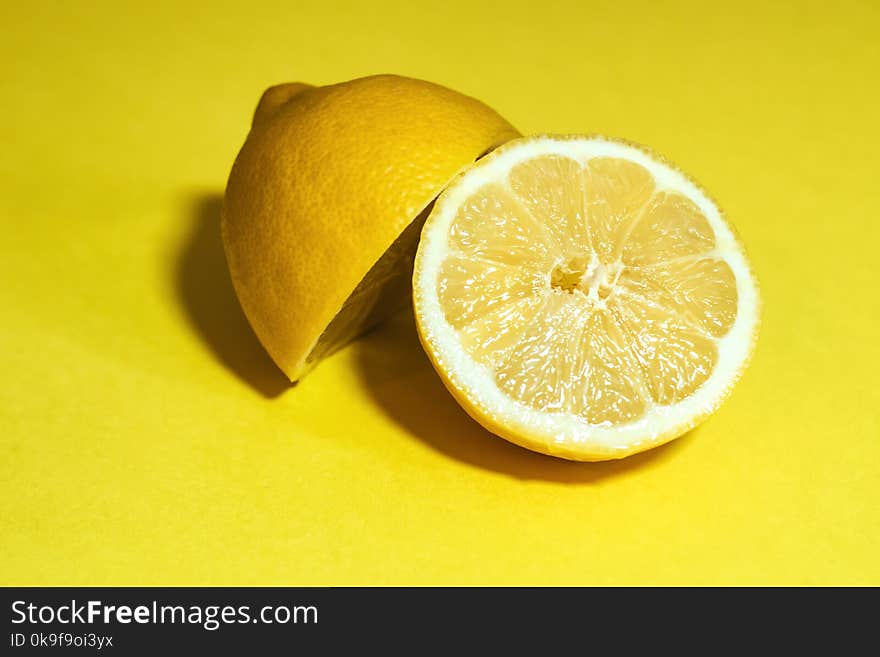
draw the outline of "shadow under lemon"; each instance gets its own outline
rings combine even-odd
[[[519,478],[569,483],[589,483],[658,464],[678,450],[696,430],[670,443],[621,460],[592,463],[572,462],[529,451],[492,434],[467,415],[445,388],[420,346],[410,306],[347,347],[355,350],[354,362],[365,391],[391,419],[413,436],[448,457],[488,470]],[[192,328],[218,360],[241,380],[267,399],[274,398],[294,387],[265,351],[241,310],[229,276],[220,231],[221,194],[209,194],[194,199],[188,217],[190,229],[177,255],[174,282],[178,300]]]
[[[227,368],[264,397],[273,399],[293,385],[273,362],[258,340],[241,309],[229,275],[220,232],[220,218],[222,199],[221,194],[207,194],[193,200],[188,218],[190,229],[178,253],[175,274],[175,287],[178,299],[191,326],[205,344]]]
[[[411,307],[399,313],[349,347],[357,350],[356,362],[364,388],[396,423],[437,451],[462,462],[522,479],[543,480],[564,483],[594,483],[606,478],[657,465],[683,447],[696,430],[662,446],[619,460],[590,463],[573,462],[529,451],[492,434],[469,416],[446,389],[431,365],[419,342]]]

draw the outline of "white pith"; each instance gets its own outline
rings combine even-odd
[[[739,244],[715,204],[684,175],[636,147],[599,138],[546,138],[520,140],[500,149],[455,181],[441,196],[425,226],[417,255],[414,284],[416,308],[423,340],[428,344],[435,364],[445,373],[452,388],[470,401],[476,413],[490,423],[520,437],[519,442],[542,446],[546,451],[562,455],[581,454],[598,456],[637,451],[640,445],[649,446],[675,437],[716,409],[740,374],[750,355],[758,319],[759,299],[753,276]],[[561,155],[583,163],[593,157],[611,157],[625,159],[641,165],[654,177],[657,191],[671,190],[685,195],[699,207],[714,231],[716,246],[711,255],[725,259],[735,276],[738,299],[737,316],[729,331],[717,341],[718,359],[714,369],[704,384],[682,401],[666,406],[654,404],[638,420],[607,426],[590,424],[585,419],[569,413],[541,411],[510,398],[498,388],[491,370],[475,362],[462,346],[455,330],[447,321],[437,293],[437,278],[442,264],[449,253],[448,238],[450,226],[459,207],[485,184],[505,180],[515,164],[543,155]]]

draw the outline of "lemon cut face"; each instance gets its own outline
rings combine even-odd
[[[456,179],[438,200],[423,229],[414,272],[414,305],[421,341],[441,378],[466,411],[490,430],[511,441],[537,451],[578,460],[617,458],[658,445],[682,434],[716,410],[742,372],[753,349],[760,315],[757,286],[741,244],[715,204],[686,175],[643,149],[609,139],[581,137],[531,137],[509,142]]]

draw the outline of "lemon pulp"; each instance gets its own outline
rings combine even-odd
[[[610,428],[639,420],[651,411],[686,400],[706,382],[719,362],[719,342],[729,333],[737,317],[739,303],[737,280],[726,258],[734,254],[718,243],[716,232],[699,206],[682,192],[659,183],[648,169],[628,158],[609,156],[578,158],[552,153],[522,158],[502,175],[489,176],[475,185],[458,205],[446,233],[444,254],[434,280],[436,297],[444,318],[467,357],[489,373],[496,388],[508,398],[538,412],[572,415],[589,425]],[[435,354],[435,363],[445,355]]]
[[[500,436],[539,451],[588,460],[623,456],[677,437],[713,412],[739,377],[751,353],[758,324],[758,291],[740,244],[716,206],[685,175],[641,149],[605,139],[532,137],[511,142],[456,180],[439,199],[423,230],[414,277],[415,312],[422,342],[442,379],[469,413]]]

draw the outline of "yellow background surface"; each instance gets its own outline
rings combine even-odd
[[[874,2],[735,3],[725,9],[706,2],[347,3],[325,1],[271,3],[17,3],[4,8],[0,60],[0,584],[880,584],[879,292],[880,6]],[[620,462],[578,465],[527,452],[490,435],[469,419],[445,391],[418,345],[411,319],[404,316],[333,356],[292,390],[255,340],[234,298],[221,251],[217,214],[225,180],[261,91],[272,83],[296,80],[324,84],[378,72],[395,72],[440,82],[488,102],[524,132],[597,132],[651,145],[698,179],[719,201],[743,236],[763,288],[764,322],[754,362],[726,405],[700,428],[670,445]]]

